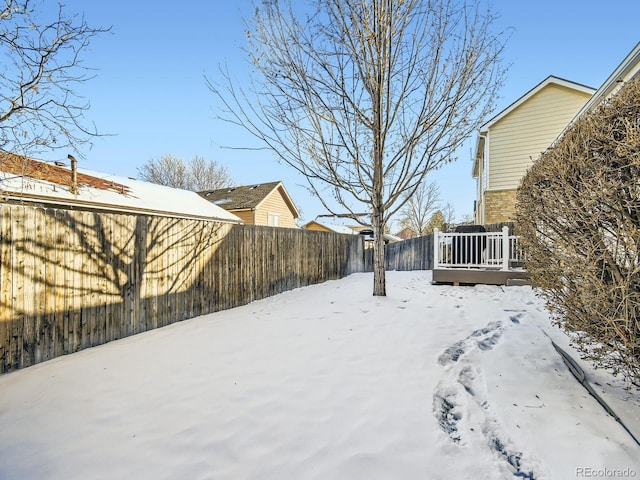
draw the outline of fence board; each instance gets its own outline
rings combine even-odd
[[[117,338],[116,330],[114,327],[114,313],[115,309],[114,304],[111,300],[117,295],[119,282],[117,272],[117,265],[115,265],[115,257],[114,248],[116,231],[113,216],[104,216],[103,221],[104,229],[103,248],[105,255],[104,276],[107,281],[105,300],[105,343]]]
[[[34,298],[35,302],[35,314],[37,318],[37,347],[35,351],[35,363],[49,359],[50,346],[52,342],[51,333],[51,322],[47,312],[47,289],[46,285],[49,284],[54,274],[55,263],[36,260],[36,267],[35,271],[36,277],[34,283],[35,294]],[[54,248],[52,241],[52,236],[48,227],[46,211],[43,209],[36,209],[36,216],[37,224],[35,241],[38,245],[38,250],[42,251],[45,259],[49,259],[52,257]]]
[[[202,314],[237,306],[290,289],[335,278],[364,269],[364,248],[360,237],[292,229],[222,224],[204,221],[39,208],[2,204],[0,212],[0,373]]]
[[[0,371],[8,370],[12,368],[13,361],[11,351],[12,318],[13,290],[13,282],[12,278],[13,266],[12,251],[13,253],[13,238],[12,229],[13,225],[12,216],[12,210],[8,209],[3,209],[0,214]]]
[[[22,302],[22,335],[19,347],[22,353],[21,363],[27,366],[35,364],[35,351],[38,339],[37,335],[37,331],[39,327],[39,320],[35,310],[35,285],[36,277],[35,272],[38,261],[38,257],[42,257],[42,252],[38,251],[36,239],[33,234],[35,229],[37,229],[36,218],[36,213],[37,209],[31,208],[24,208],[25,216],[23,222],[22,242],[24,257],[21,259],[23,268],[23,281],[21,282]],[[26,231],[30,231],[29,235]]]

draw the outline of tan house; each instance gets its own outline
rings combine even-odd
[[[488,224],[509,221],[514,217],[516,191],[524,175],[535,159],[547,149],[590,99],[596,90],[590,87],[552,76],[551,75],[482,126],[477,139],[472,173],[477,182],[477,192],[475,210],[475,223],[480,224]]]
[[[353,235],[357,233],[354,229],[348,226],[331,224],[329,223],[321,222],[314,220],[305,224],[302,228],[308,230],[320,231],[325,232],[330,232],[344,234]]]
[[[373,234],[372,227],[368,226],[356,225],[349,226],[345,225],[338,225],[314,220],[305,224],[302,228],[308,230],[337,233],[351,235],[362,235],[365,240],[365,246],[372,246],[373,238]],[[389,234],[384,234],[384,240],[385,244],[401,241],[402,239],[396,236]]]
[[[292,200],[281,181],[267,183],[234,187],[215,190],[198,192],[200,196],[212,203],[234,214],[248,224],[290,228],[297,228],[295,221],[300,215]]]

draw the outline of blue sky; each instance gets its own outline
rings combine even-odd
[[[215,119],[215,98],[205,85],[204,75],[216,80],[219,65],[227,64],[236,78],[241,79],[246,69],[242,48],[245,44],[243,20],[253,12],[249,0],[185,0],[178,2],[139,0],[112,0],[108,2],[87,2],[83,0],[65,0],[66,12],[83,13],[91,26],[112,27],[112,31],[94,40],[83,58],[86,66],[95,68],[96,77],[82,87],[81,92],[92,105],[86,116],[100,131],[111,135],[96,139],[93,146],[77,152],[82,167],[129,177],[137,177],[137,168],[152,158],[171,153],[187,160],[196,155],[217,160],[227,167],[237,185],[282,180],[307,221],[324,212],[318,200],[312,198],[304,187],[305,180],[288,166],[279,164],[270,152],[225,149],[226,145],[256,145],[243,130]],[[640,2],[633,0],[602,2],[579,0],[540,0],[533,2],[514,0],[495,0],[494,11],[500,15],[495,28],[513,28],[504,59],[511,65],[495,114],[550,75],[554,75],[597,88],[640,40],[638,25]],[[452,202],[458,217],[471,213],[475,196],[475,181],[471,176],[471,152],[475,141],[470,141],[459,150],[457,161],[432,174],[430,178],[439,184],[444,202]],[[44,160],[66,159],[67,151],[41,155]]]

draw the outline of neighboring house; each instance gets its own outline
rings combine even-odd
[[[510,221],[514,218],[516,191],[525,173],[533,163],[552,143],[590,99],[596,90],[590,87],[552,76],[550,76],[495,116],[481,127],[478,135],[473,165],[473,177],[477,179],[477,197],[475,205],[475,223],[486,224]]]
[[[242,223],[239,218],[223,209],[207,202],[194,192],[188,191],[84,169],[77,169],[75,173],[62,162],[50,163],[39,161],[26,157],[0,151],[0,202],[37,205],[55,208],[63,208],[173,217],[195,219],[213,220],[234,223]]]
[[[223,208],[239,217],[247,224],[292,228],[297,228],[295,221],[301,215],[281,182],[275,182],[227,188],[222,189],[198,192],[200,196],[213,204]]]
[[[331,232],[343,234],[353,235],[357,233],[350,227],[342,225],[331,224],[329,223],[321,222],[314,220],[309,222],[302,227],[304,229],[318,231]]]
[[[337,233],[351,235],[363,235],[364,238],[368,243],[373,241],[373,232],[371,227],[362,225],[352,226],[340,225],[317,221],[317,219],[309,222],[302,227],[303,229]],[[385,234],[384,237],[385,244],[401,241],[402,239],[396,236],[389,234]]]
[[[395,236],[403,240],[415,238],[418,236],[416,231],[415,231],[409,227],[405,227],[400,231]]]

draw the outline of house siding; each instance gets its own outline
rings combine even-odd
[[[262,201],[256,210],[255,215],[256,224],[261,225],[268,225],[268,215],[273,214],[280,215],[279,227],[290,228],[296,228],[295,220],[279,189],[275,189]]]
[[[332,230],[320,224],[314,222],[308,223],[304,228],[308,230],[318,231],[327,232],[331,232]]]
[[[254,212],[251,210],[232,210],[231,212],[235,214],[238,217],[246,224],[255,224],[254,217]]]
[[[511,113],[490,127],[489,157],[490,161],[488,190],[516,189],[527,170],[533,163],[551,144],[574,117],[580,109],[589,99],[591,95],[551,83],[531,97]],[[485,197],[485,222],[489,222],[486,216],[489,203]]]

